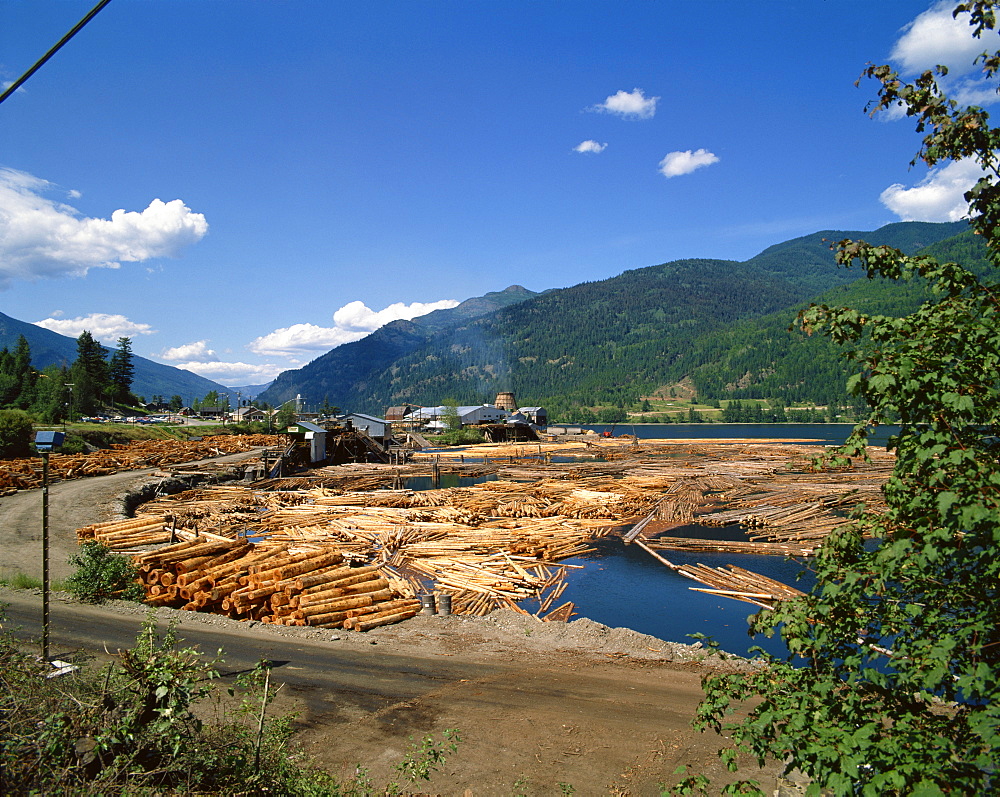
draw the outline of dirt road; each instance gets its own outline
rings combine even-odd
[[[160,627],[177,618],[181,638],[211,655],[221,646],[225,651],[224,678],[248,669],[263,657],[274,661],[274,683],[283,684],[275,712],[297,712],[297,740],[316,761],[342,777],[350,777],[361,764],[378,784],[397,778],[392,768],[426,733],[441,738],[444,729],[457,729],[463,741],[422,792],[449,795],[559,795],[562,783],[581,795],[656,795],[661,785],[676,782],[675,770],[682,764],[713,777],[714,791],[731,778],[714,756],[724,740],[691,730],[690,719],[701,696],[700,678],[712,664],[697,660],[688,646],[674,646],[623,629],[611,630],[585,619],[566,624],[546,624],[506,611],[485,618],[423,617],[366,633],[290,628],[236,622],[223,617],[159,609]],[[86,650],[99,655],[131,645],[145,612],[139,605],[86,606],[61,599],[52,604],[52,642],[54,655],[67,660]],[[10,621],[23,627],[22,634],[38,634],[40,597],[30,592],[0,591]],[[762,772],[750,770],[770,790],[776,782],[777,766]],[[669,661],[682,650],[690,662]]]
[[[127,493],[149,483],[159,481],[156,469],[125,471],[110,475],[56,482],[49,487],[50,576],[53,580],[65,579],[73,570],[68,563],[69,557],[77,551],[75,529],[93,523],[115,519],[121,512],[121,498]],[[19,572],[38,578],[42,575],[41,543],[42,535],[42,490],[21,490],[0,498],[0,577],[8,577]],[[256,450],[211,459],[207,462],[234,462],[255,456],[260,452]]]

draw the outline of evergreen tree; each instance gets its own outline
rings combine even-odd
[[[112,354],[108,368],[108,374],[112,389],[112,400],[119,403],[129,403],[134,373],[133,356],[131,346],[131,337],[120,337],[117,342],[118,347]]]
[[[75,417],[96,412],[111,388],[104,346],[94,339],[90,332],[85,330],[77,339],[77,357],[70,369],[70,379],[72,386],[70,394],[71,405],[69,409],[70,417]]]
[[[0,457],[7,458],[30,456],[31,451],[30,444],[32,436],[32,423],[30,418],[25,412],[18,410],[0,410]]]

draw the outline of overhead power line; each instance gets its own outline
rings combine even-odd
[[[72,38],[112,0],[101,0],[94,8],[37,61],[34,65],[0,95],[0,104],[11,95]]]

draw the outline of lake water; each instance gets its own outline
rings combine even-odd
[[[578,615],[612,627],[625,627],[670,641],[692,643],[689,634],[701,633],[717,641],[724,651],[747,656],[750,646],[758,645],[776,655],[784,655],[785,647],[779,639],[749,638],[747,620],[758,609],[751,604],[694,591],[690,588],[704,586],[674,572],[635,545],[625,545],[619,537],[598,541],[599,553],[564,561],[569,564],[583,564],[583,569],[570,571],[567,588],[559,600],[573,600]],[[703,564],[713,567],[733,564],[805,590],[811,586],[811,574],[804,573],[802,564],[781,557],[715,553],[691,553],[675,551],[659,551],[674,564]],[[716,529],[699,528],[693,536],[706,537]],[[672,536],[682,536],[673,529]]]
[[[772,439],[821,445],[841,445],[855,426],[849,423],[777,424],[745,424],[695,423],[691,424],[618,424],[613,427],[613,435],[632,434],[641,439]],[[899,428],[895,426],[885,426],[876,428],[869,436],[870,444],[884,446],[890,434],[895,434]],[[612,426],[607,425],[580,426],[600,434],[605,431],[612,431]]]
[[[559,602],[573,600],[578,615],[612,627],[626,627],[670,641],[692,643],[687,634],[702,633],[718,642],[724,651],[746,656],[751,646],[759,646],[776,655],[784,655],[786,649],[780,639],[750,638],[747,633],[747,618],[758,610],[751,604],[692,591],[691,587],[703,586],[675,573],[637,546],[626,546],[618,537],[598,541],[598,553],[565,561],[585,567],[568,571],[568,585]],[[633,434],[642,439],[765,439],[817,445],[841,445],[851,431],[854,424],[617,424],[613,434]],[[714,567],[732,564],[808,591],[812,577],[799,562],[773,556],[756,556],[726,553],[688,553],[664,550],[663,555],[677,564],[699,563]],[[722,529],[694,526],[671,530],[671,536],[746,540],[746,534],[737,527]],[[468,477],[445,473],[441,475],[440,487],[470,486],[496,477]],[[898,427],[879,427],[870,437],[870,444],[884,446],[889,435],[898,432]],[[410,489],[429,489],[434,486],[430,476],[406,480]],[[608,424],[582,427],[600,433],[611,428]],[[538,608],[528,601],[525,608]]]

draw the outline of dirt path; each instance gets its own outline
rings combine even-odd
[[[114,519],[121,516],[121,499],[127,493],[161,478],[154,475],[160,471],[151,469],[126,471],[110,475],[56,482],[49,487],[50,574],[53,580],[65,579],[72,571],[67,561],[77,550],[75,530],[85,525]],[[42,489],[20,491],[0,498],[0,577],[8,577],[19,572],[38,578],[42,575],[41,545],[42,533]],[[211,459],[206,462],[235,462],[259,454],[256,450]]]
[[[156,612],[161,629],[176,619],[180,638],[211,655],[220,647],[224,649],[223,682],[265,658],[274,662],[273,683],[282,687],[271,713],[295,712],[296,740],[315,761],[343,779],[351,778],[360,764],[377,785],[400,779],[393,767],[429,733],[440,741],[446,729],[457,729],[462,741],[429,783],[414,786],[419,793],[497,797],[559,794],[564,783],[579,795],[659,795],[661,784],[675,784],[680,765],[712,777],[714,794],[734,777],[720,765],[715,753],[725,742],[716,735],[694,733],[689,722],[701,697],[700,678],[706,673],[728,663],[703,657],[705,652],[585,620],[547,624],[506,610],[484,618],[422,617],[365,633],[295,628],[240,622],[218,616],[163,608]],[[137,604],[85,606],[59,596],[52,606],[52,643],[55,656],[71,661],[83,650],[101,657],[132,644],[146,610]],[[0,590],[0,603],[8,603],[7,615],[22,635],[38,635],[41,598],[30,591]],[[777,783],[777,765],[761,772],[749,762],[745,777],[757,777],[768,792]]]

